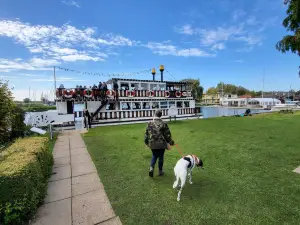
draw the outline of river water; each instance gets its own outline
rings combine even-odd
[[[209,118],[226,116],[230,116],[239,115],[245,113],[245,112],[247,108],[237,108],[219,107],[214,107],[204,106],[200,108],[203,116],[203,118]],[[268,112],[270,110],[256,109],[251,109],[251,113],[253,114],[260,113]]]

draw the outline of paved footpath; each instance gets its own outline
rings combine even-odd
[[[73,131],[66,131],[61,133],[55,145],[53,153],[54,159],[53,174],[49,180],[47,194],[43,205],[39,208],[35,218],[31,224],[34,225],[107,225],[122,225],[119,218],[115,214],[113,210],[100,180],[93,162],[87,150],[83,140],[79,132]]]

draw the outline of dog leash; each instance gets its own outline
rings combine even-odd
[[[180,149],[178,145],[178,144],[173,145],[175,146],[179,153],[182,157],[183,159],[184,157],[181,150]]]

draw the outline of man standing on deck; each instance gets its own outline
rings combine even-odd
[[[152,157],[150,165],[149,174],[150,177],[153,177],[154,170],[157,159],[159,159],[158,165],[159,169],[159,176],[163,176],[164,174],[163,169],[164,157],[165,149],[166,149],[170,150],[169,146],[174,145],[174,141],[172,140],[171,133],[168,126],[165,122],[163,122],[161,118],[162,114],[161,110],[157,110],[155,113],[155,118],[154,116],[153,121],[149,122],[147,127],[146,129],[144,142],[146,146],[150,148],[152,151]]]

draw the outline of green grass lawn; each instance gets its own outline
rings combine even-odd
[[[273,114],[241,118],[221,118],[201,120],[179,121],[169,124],[175,142],[179,144],[184,154],[197,154],[204,162],[204,170],[195,169],[193,176],[193,184],[186,184],[181,196],[181,201],[177,202],[177,191],[171,188],[175,179],[173,169],[180,156],[176,149],[166,152],[164,169],[167,174],[163,177],[158,177],[156,173],[154,178],[148,178],[148,169],[151,157],[151,151],[145,148],[143,143],[145,124],[101,127],[91,130],[83,136],[116,214],[120,217],[124,225],[151,224],[214,224],[218,225],[229,224],[300,224],[300,175],[291,171],[300,165],[300,114],[286,115]]]

